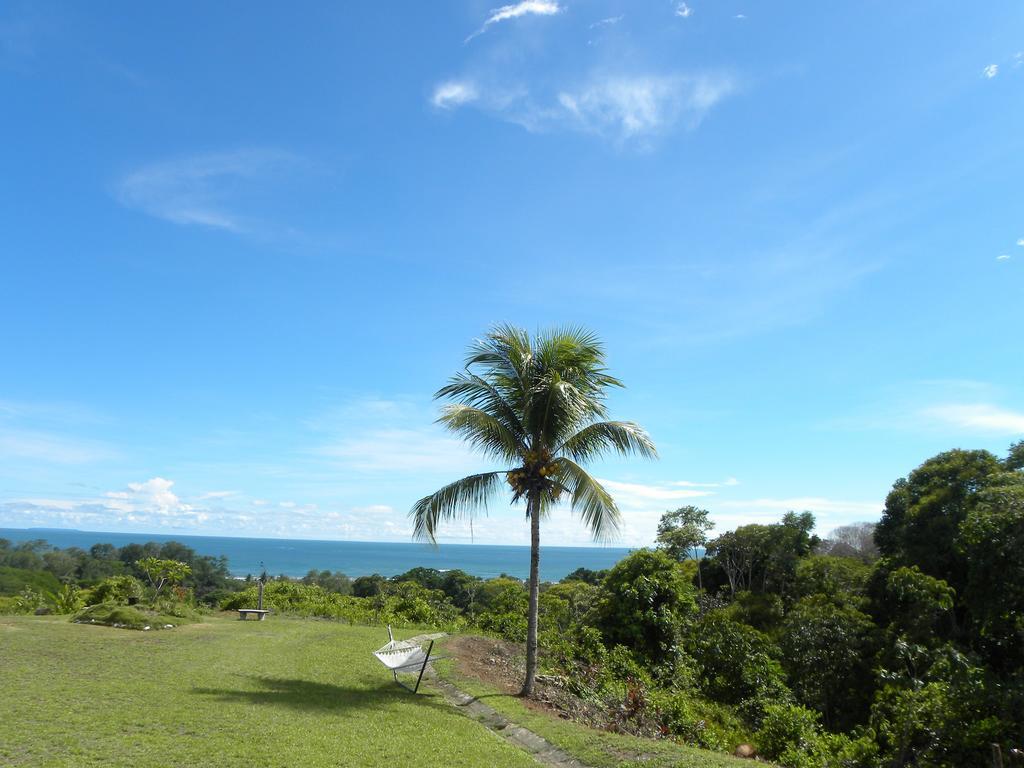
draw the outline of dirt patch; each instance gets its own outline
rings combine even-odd
[[[504,694],[519,695],[525,676],[525,645],[504,640],[477,636],[459,635],[447,640],[446,653],[453,656],[456,670],[460,675],[477,679]],[[532,696],[522,699],[525,706],[534,711],[567,719],[577,720],[593,727],[606,727],[606,719],[600,712],[594,711],[578,698],[567,692],[561,684],[545,675],[537,675]]]

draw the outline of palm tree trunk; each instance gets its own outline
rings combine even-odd
[[[537,668],[539,591],[540,529],[540,499],[536,493],[531,493],[528,502],[528,510],[530,514],[531,530],[531,553],[528,619],[526,650],[526,677],[520,696],[531,696]]]

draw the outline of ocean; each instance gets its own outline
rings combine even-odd
[[[529,547],[471,544],[442,544],[435,548],[425,544],[411,543],[272,539],[81,531],[65,529],[0,529],[0,537],[15,542],[42,539],[59,548],[76,547],[87,549],[96,543],[108,543],[118,547],[131,543],[179,541],[202,555],[227,556],[230,572],[235,576],[258,575],[264,568],[270,575],[304,576],[310,569],[340,571],[352,577],[376,573],[392,577],[419,565],[443,570],[460,569],[477,576],[489,578],[505,574],[522,579],[528,578],[529,568]],[[609,568],[629,553],[630,549],[606,547],[562,547],[541,545],[541,580],[556,581],[580,567],[596,570]]]

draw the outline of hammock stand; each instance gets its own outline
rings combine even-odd
[[[390,625],[388,625],[389,642],[381,648],[374,652],[374,656],[386,667],[392,671],[394,681],[407,690],[415,694],[417,692],[428,662],[430,661],[434,640],[431,640],[425,651],[419,644],[409,641],[395,641]],[[418,669],[418,674],[415,686],[411,687],[399,679],[398,672],[407,672],[416,674]],[[433,657],[437,660],[444,657]]]

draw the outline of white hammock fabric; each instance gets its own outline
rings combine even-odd
[[[426,654],[421,646],[403,641],[392,641],[373,653],[386,668],[399,671],[408,667],[420,667],[427,658]]]
[[[388,625],[389,642],[378,650],[374,652],[374,656],[393,673],[394,681],[412,692],[416,693],[430,658],[434,642],[432,639],[425,651],[418,643],[407,641],[395,641],[390,625]],[[401,672],[419,673],[415,687],[411,688],[399,679],[397,674]]]

